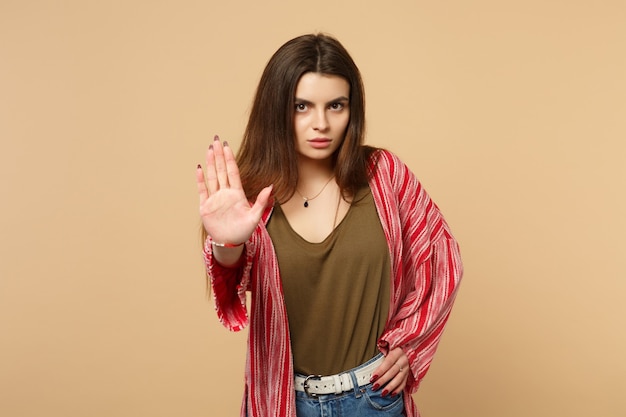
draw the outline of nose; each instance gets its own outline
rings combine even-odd
[[[327,115],[325,109],[320,109],[319,111],[315,112],[314,118],[312,126],[314,130],[319,131],[324,131],[328,129],[329,125]]]

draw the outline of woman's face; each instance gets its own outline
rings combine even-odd
[[[295,93],[295,105],[294,126],[296,138],[296,150],[301,157],[319,160],[329,159],[342,143],[350,117],[350,109],[349,105],[350,89],[349,83],[342,77],[310,72],[304,74],[298,82]]]

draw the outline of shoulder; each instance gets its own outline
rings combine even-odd
[[[370,155],[369,166],[371,176],[380,180],[386,178],[393,184],[405,183],[406,181],[417,182],[416,177],[406,164],[402,161],[400,157],[388,150],[384,149],[377,149]]]
[[[386,149],[382,148],[376,148],[371,152],[370,157],[370,164],[376,166],[381,163],[391,165],[403,164],[397,155],[390,151]]]

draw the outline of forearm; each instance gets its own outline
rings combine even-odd
[[[246,290],[248,286],[249,276],[245,271],[250,271],[245,265],[245,251],[243,251],[244,244],[237,248],[221,248],[211,244],[210,239],[207,239],[204,246],[204,255],[207,274],[212,291],[216,309],[220,322],[227,328],[232,331],[239,331],[248,325],[248,316],[245,302],[246,298]],[[239,255],[232,266],[225,266],[218,261],[216,254],[221,249],[230,250],[229,256],[235,257],[235,255],[238,251]]]

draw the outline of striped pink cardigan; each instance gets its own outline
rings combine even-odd
[[[411,396],[428,370],[450,312],[462,272],[462,265],[458,246],[440,212],[411,171],[394,155],[387,151],[377,151],[372,164],[374,174],[369,182],[391,254],[392,275],[390,308],[386,327],[378,342],[379,348],[384,354],[400,345],[409,357],[411,371],[404,393],[406,417],[418,417],[419,413]],[[206,266],[211,282],[217,314],[224,327],[237,332],[250,323],[245,379],[245,390],[241,416],[257,417],[295,417],[294,376],[288,322],[277,260],[270,237],[265,226],[271,214],[271,207],[264,212],[263,219],[246,245],[245,258],[238,268],[224,268],[213,260],[210,241],[205,244],[204,251]],[[251,291],[251,320],[249,320],[246,305],[246,291]]]

